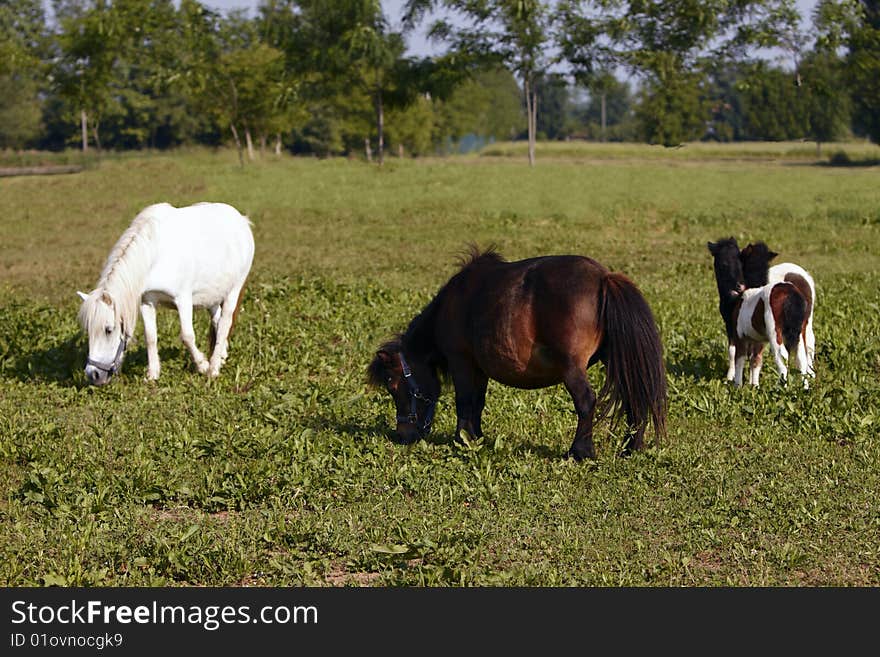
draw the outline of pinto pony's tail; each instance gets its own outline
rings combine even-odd
[[[782,288],[787,292],[782,302],[781,319],[774,318],[777,322],[781,321],[781,332],[784,345],[789,352],[793,352],[797,347],[807,323],[808,318],[807,301],[801,292],[791,284],[777,285],[774,291],[778,288]],[[772,306],[772,295],[771,297],[771,308]]]
[[[620,273],[609,273],[602,281],[599,320],[604,332],[602,347],[606,369],[606,381],[599,393],[600,407],[599,418],[611,415],[616,418],[623,410],[632,432],[628,448],[639,449],[643,444],[643,436],[649,421],[653,423],[656,443],[666,434],[666,417],[668,402],[666,374],[661,339],[651,308],[633,282]]]

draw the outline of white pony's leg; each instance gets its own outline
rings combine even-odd
[[[219,375],[220,369],[226,360],[228,352],[228,338],[242,286],[238,285],[231,290],[225,299],[222,304],[219,320],[216,329],[216,343],[212,354],[208,371],[208,376],[215,377]]]
[[[726,381],[733,381],[735,376],[735,364],[736,348],[734,344],[729,344],[728,349],[728,368],[726,376]]]
[[[755,347],[750,359],[750,384],[755,387],[759,386],[760,373],[763,361],[763,352],[764,346],[760,345]]]
[[[217,337],[222,308],[222,303],[212,307],[208,311],[211,319],[213,338],[214,336],[214,342],[212,346],[212,356],[213,354],[213,349],[216,348],[217,342],[216,335]],[[222,358],[226,359],[226,354],[224,353]]]
[[[144,334],[147,353],[148,364],[146,378],[149,380],[158,380],[160,373],[160,364],[157,345],[157,334],[156,309],[154,305],[149,303],[142,303],[140,309],[144,327]]]
[[[209,365],[207,360],[195,343],[195,338],[192,320],[192,314],[193,310],[191,297],[187,295],[186,297],[182,296],[175,298],[175,305],[177,306],[181,328],[181,339],[190,352],[194,362],[199,372],[203,373],[207,371]]]

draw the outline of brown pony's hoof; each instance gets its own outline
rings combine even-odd
[[[585,459],[595,460],[595,450],[584,447],[578,446],[577,447],[573,446],[567,451],[566,458],[574,458],[575,461],[579,462]]]

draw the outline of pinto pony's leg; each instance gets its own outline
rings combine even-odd
[[[741,387],[743,383],[744,366],[748,356],[748,351],[746,345],[740,343],[736,345],[735,366],[735,373],[733,381],[736,387]]]
[[[181,340],[188,349],[199,372],[204,374],[208,369],[208,361],[195,344],[195,338],[192,320],[193,314],[192,300],[190,296],[181,296],[174,299],[178,311],[181,329]]]
[[[567,368],[564,377],[564,384],[572,399],[578,416],[578,421],[574,439],[567,454],[579,462],[585,458],[595,459],[595,450],[593,440],[593,425],[597,398],[588,381],[585,370],[581,365],[571,362]]]
[[[642,446],[641,438],[649,422],[653,424],[655,438],[658,442],[665,433],[665,425],[668,402],[666,375],[660,335],[650,307],[634,283],[625,276],[617,272],[607,274],[602,280],[599,303],[600,314],[599,323],[603,333],[602,346],[606,368],[606,381],[599,393],[600,417],[623,410],[629,424],[630,446],[636,450]]]
[[[759,387],[760,372],[762,367],[764,344],[756,344],[751,347],[750,360],[750,384],[755,387]]]
[[[770,344],[775,363],[780,375],[780,382],[783,383],[787,382],[788,370],[787,363],[789,354],[784,345],[778,344],[771,340]]]
[[[155,305],[148,303],[142,303],[140,308],[144,326],[144,334],[147,353],[148,364],[146,378],[149,380],[158,380],[160,373],[160,364],[157,345],[157,333],[156,310]]]
[[[243,284],[232,289],[222,303],[219,318],[216,329],[216,343],[212,351],[208,373],[212,377],[218,376],[221,368],[225,362],[228,354],[228,338],[237,312],[241,294],[243,290]]]
[[[814,368],[815,348],[815,336],[813,330],[812,314],[807,321],[804,337],[805,346],[807,361],[811,376],[815,376]]]
[[[733,381],[735,376],[736,367],[735,366],[735,362],[736,348],[735,344],[731,343],[728,347],[728,369],[726,375],[726,381]]]
[[[813,375],[812,369],[810,368],[808,355],[806,349],[804,339],[799,340],[795,351],[795,364],[802,375],[802,385],[805,390],[809,389],[810,385],[809,380]]]

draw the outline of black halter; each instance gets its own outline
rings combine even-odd
[[[123,355],[127,344],[127,340],[123,332],[120,338],[120,342],[116,353],[111,364],[104,363],[87,358],[86,365],[90,365],[112,376],[118,371],[121,366]]]
[[[436,401],[425,395],[421,392],[413,374],[406,361],[402,351],[399,353],[404,379],[408,387],[410,398],[410,414],[405,416],[397,415],[397,423],[406,422],[416,426],[422,438],[429,433],[432,424],[436,406]],[[425,419],[421,427],[418,423],[417,404],[418,400],[425,401],[428,405],[425,415]]]

